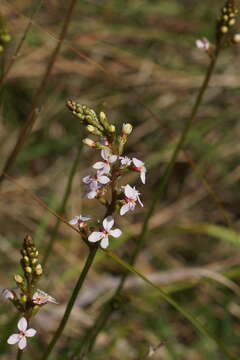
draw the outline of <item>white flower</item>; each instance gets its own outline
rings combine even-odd
[[[99,170],[100,173],[103,174],[109,174],[111,169],[110,164],[115,162],[117,159],[117,155],[112,155],[109,149],[102,149],[101,151],[101,155],[104,160],[105,161],[100,161],[95,163],[93,166],[93,168]]]
[[[121,168],[123,168],[127,167],[131,165],[132,160],[126,156],[121,156],[120,155],[119,160],[120,158]]]
[[[120,215],[123,215],[130,210],[134,210],[137,201],[139,202],[142,207],[143,207],[143,205],[139,197],[140,193],[134,188],[136,187],[132,187],[129,185],[125,185],[127,186],[122,186],[123,191],[124,189],[124,194],[125,196],[123,200],[124,201],[124,205],[121,207],[120,211]]]
[[[58,304],[55,298],[52,297],[43,291],[38,289],[37,290],[33,295],[33,296],[32,300],[34,304],[41,305],[45,304],[49,302],[51,303]]]
[[[76,216],[71,220],[69,222],[70,225],[74,225],[79,224],[77,225],[81,228],[85,226],[87,221],[91,219],[90,217],[86,217],[81,215],[77,216]]]
[[[89,235],[88,239],[90,242],[94,242],[101,241],[100,244],[101,247],[105,249],[106,248],[107,248],[109,244],[109,240],[108,237],[111,236],[118,238],[120,235],[121,237],[122,231],[119,229],[117,229],[111,230],[114,224],[114,220],[112,216],[107,216],[103,221],[103,230],[98,232],[93,232]]]
[[[134,166],[133,170],[140,172],[140,177],[142,181],[143,184],[145,184],[146,178],[146,168],[144,162],[141,162],[143,161],[136,159],[138,158],[134,158],[132,159]]]
[[[14,299],[15,296],[13,291],[9,289],[5,288],[7,289],[3,289],[1,296],[6,299]]]
[[[97,171],[97,174],[94,176],[88,175],[82,179],[85,184],[88,184],[88,190],[86,196],[90,199],[92,199],[96,197],[98,190],[101,186],[106,184],[111,181],[110,180],[107,176],[101,174],[101,172]]]
[[[210,43],[207,38],[204,37],[204,38],[200,40],[201,39],[196,40],[196,44],[197,48],[198,48],[207,52],[208,52],[208,51],[210,48]]]
[[[20,350],[23,350],[27,345],[27,337],[31,337],[35,336],[36,332],[36,330],[32,328],[31,328],[27,330],[27,320],[23,317],[18,321],[18,325],[17,325],[19,330],[17,334],[14,334],[9,337],[7,341],[9,345],[10,344],[14,344],[18,343],[18,346]]]

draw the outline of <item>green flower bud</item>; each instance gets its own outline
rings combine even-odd
[[[111,124],[108,129],[110,131],[108,132],[114,133],[116,130],[115,126]]]
[[[26,295],[22,295],[21,299],[22,301],[22,302],[26,303],[27,301],[27,296]]]

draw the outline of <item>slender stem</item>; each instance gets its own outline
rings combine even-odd
[[[16,360],[17,358],[17,360],[21,360],[23,352],[22,350],[18,349],[17,356]]]
[[[129,262],[131,265],[135,263],[136,259],[142,248],[148,228],[149,221],[154,211],[158,201],[162,199],[165,193],[177,158],[184,145],[192,124],[196,117],[199,108],[202,102],[204,94],[207,88],[215,67],[218,56],[221,48],[220,43],[216,50],[215,56],[212,59],[207,70],[205,77],[189,117],[186,122],[180,137],[175,148],[169,163],[166,168],[159,182],[153,198],[143,223],[140,235],[139,234],[137,245],[133,253]],[[93,347],[99,333],[106,324],[112,312],[116,309],[114,305],[120,294],[123,288],[129,272],[125,272],[122,276],[118,286],[113,296],[103,307],[93,326],[87,331],[75,353],[80,354],[80,359],[87,355]]]
[[[82,142],[78,149],[75,159],[72,165],[68,179],[65,190],[62,200],[62,202],[57,213],[62,216],[65,210],[68,199],[71,192],[73,179],[77,169],[81,153],[82,147]],[[55,226],[53,230],[52,235],[46,248],[45,253],[43,257],[42,265],[43,267],[45,266],[49,256],[51,254],[53,247],[55,241],[57,237],[58,229],[62,221],[58,218],[56,222]]]
[[[37,110],[41,105],[42,101],[42,97],[44,93],[45,88],[47,84],[54,65],[60,50],[69,26],[71,21],[71,19],[77,0],[72,0],[67,11],[56,47],[54,49],[43,77],[35,95],[29,114],[24,125],[20,131],[15,145],[13,149],[7,159],[4,165],[2,172],[0,176],[0,184],[2,183],[5,177],[4,174],[12,167],[15,162],[18,155],[26,141],[36,120],[38,112]]]
[[[14,54],[11,58],[11,59],[9,63],[6,67],[1,78],[0,83],[0,89],[1,89],[15,61],[19,55],[24,42],[31,27],[33,22],[33,19],[40,9],[42,5],[43,1],[44,0],[40,0],[36,5],[33,10],[26,27],[23,35],[16,49]]]
[[[98,248],[99,247],[95,246],[90,248],[88,256],[83,269],[76,284],[68,303],[63,317],[56,332],[55,333],[42,358],[42,360],[46,360],[48,358],[54,347],[57,342],[62,334],[70,315],[74,304],[83,284],[86,277],[92,264],[98,249]]]

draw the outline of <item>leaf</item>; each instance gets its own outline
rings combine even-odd
[[[195,233],[205,234],[224,241],[229,242],[235,245],[240,245],[240,233],[239,233],[232,229],[228,228],[227,227],[213,224],[205,223],[192,223],[194,224],[181,225],[180,228],[186,231],[187,231]]]

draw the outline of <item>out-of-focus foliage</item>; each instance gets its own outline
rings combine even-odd
[[[124,258],[132,250],[141,227],[144,212],[150,203],[156,183],[169,159],[196,96],[209,60],[195,45],[195,40],[204,36],[213,39],[215,21],[224,2],[188,0],[124,0],[84,0],[78,2],[68,33],[45,92],[43,106],[39,108],[38,118],[31,135],[11,172],[17,182],[42,199],[53,209],[58,209],[73,159],[84,134],[77,120],[71,116],[65,106],[65,101],[70,98],[105,112],[119,128],[123,122],[130,122],[135,129],[128,145],[128,153],[145,160],[148,168],[147,186],[137,185],[146,206],[118,222],[125,235],[121,239],[112,241],[111,248]],[[177,301],[205,324],[234,353],[239,354],[240,314],[238,286],[240,270],[240,260],[238,239],[240,206],[239,183],[240,174],[239,163],[239,95],[240,91],[239,48],[235,46],[220,55],[216,71],[186,145],[178,160],[165,198],[150,221],[150,229],[146,245],[135,266],[154,281],[165,287]],[[159,294],[131,276],[120,301],[120,306],[98,339],[96,347],[89,359],[136,360],[146,357],[150,345],[154,346],[163,341],[164,345],[157,350],[151,359],[178,360],[213,360],[226,359],[216,349],[213,343],[196,333],[190,324],[159,298]],[[1,92],[0,109],[0,163],[4,163],[27,116],[34,93],[40,82],[51,52],[56,44],[63,16],[67,6],[67,1],[46,0],[34,20],[23,47]],[[0,287],[12,286],[12,276],[16,271],[22,239],[27,232],[31,234],[43,254],[53,230],[56,219],[12,183],[6,180],[1,187],[0,246]],[[86,255],[85,246],[69,228],[62,224],[59,230],[53,253],[48,260],[43,285],[60,303],[58,307],[49,306],[36,316],[34,327],[38,329],[38,336],[26,359],[37,359],[39,352],[56,328]],[[97,313],[118,283],[118,278],[124,269],[100,253],[58,346],[57,360],[68,359],[87,327],[91,325]],[[2,66],[8,63],[24,31],[33,5],[24,0],[2,1],[0,7],[12,39],[1,58]],[[102,207],[83,199],[82,176],[88,173],[94,160],[92,149],[83,149],[72,192],[64,216],[68,219],[81,213],[100,218]],[[5,340],[15,327],[16,319],[7,304],[0,304],[0,359],[12,360],[14,351],[5,345]],[[134,183],[138,178],[129,176],[128,182]]]

